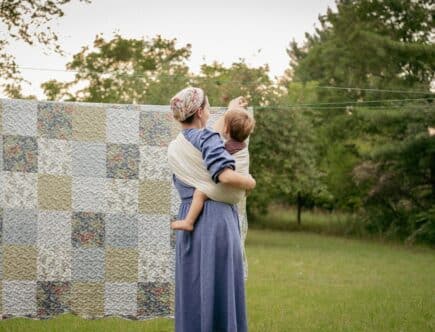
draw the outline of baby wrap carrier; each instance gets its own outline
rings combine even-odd
[[[170,167],[174,174],[183,182],[196,188],[207,195],[211,199],[231,204],[238,204],[245,196],[245,190],[240,189],[220,183],[217,184],[213,182],[209,173],[204,165],[201,152],[195,147],[180,133],[175,140],[170,143],[168,147],[168,159]],[[246,175],[249,174],[249,153],[247,148],[232,154],[236,162],[236,172]]]

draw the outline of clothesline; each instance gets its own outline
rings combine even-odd
[[[327,86],[315,86],[312,88],[319,89],[328,89],[351,90],[373,92],[403,93],[406,94],[414,94],[435,95],[435,92],[428,91],[408,90],[383,89],[356,87]],[[20,66],[8,66],[15,68],[25,70],[41,71],[60,72],[78,73],[82,71],[66,69],[46,68],[39,67]],[[121,76],[136,77],[148,77],[147,75],[141,74],[131,74],[123,72],[116,71],[108,72],[103,72],[93,71],[87,70],[86,73],[93,73],[101,75],[110,74],[116,74]],[[227,82],[247,84],[261,84],[261,82],[250,81],[245,81],[226,79],[217,79],[213,82],[218,83],[222,83]],[[166,75],[171,76],[177,77],[177,75]]]

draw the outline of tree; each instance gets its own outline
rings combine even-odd
[[[229,68],[217,62],[215,62],[210,65],[202,64],[200,74],[193,79],[193,84],[204,88],[209,98],[212,105],[227,105],[230,100],[241,95],[246,97],[251,105],[257,106],[266,104],[268,102],[270,90],[272,86],[272,82],[268,75],[269,69],[267,65],[258,67],[249,67],[242,58],[239,62],[233,63]]]
[[[386,89],[415,89],[429,91],[431,83],[435,77],[435,47],[431,41],[433,12],[431,0],[389,0],[338,0],[336,13],[329,8],[325,16],[319,16],[320,26],[313,35],[306,34],[306,41],[301,47],[295,42],[291,43],[288,52],[292,62],[288,73],[296,81],[306,82],[314,80],[324,85]],[[364,91],[328,90],[321,90],[321,100],[359,100],[387,98],[389,94],[384,92],[372,93],[368,97]]]
[[[357,115],[364,119],[365,125],[383,141],[382,145],[378,145],[363,155],[363,160],[356,165],[353,171],[353,179],[360,190],[363,201],[362,207],[362,216],[366,223],[366,227],[376,232],[403,239],[411,242],[423,240],[428,242],[435,243],[435,141],[427,132],[427,127],[435,125],[435,111],[433,107],[425,108],[419,108],[410,106],[400,110],[388,110],[374,113],[361,110]]]
[[[0,42],[0,75],[2,78],[1,86],[4,90],[6,94],[13,98],[22,98],[21,89],[21,85],[24,81],[16,64],[14,56],[7,52],[7,47],[12,40],[20,40],[30,45],[39,44],[46,46],[59,53],[62,53],[57,34],[51,30],[48,24],[54,18],[62,17],[64,13],[62,8],[72,0],[53,0],[49,1],[37,0],[28,0],[22,1],[2,0],[0,3],[0,16],[1,22],[5,27],[6,34]],[[81,2],[90,2],[90,0],[78,0]]]
[[[323,175],[316,165],[315,142],[315,133],[309,118],[300,110],[291,110],[284,108],[271,108],[265,107],[255,109],[256,127],[250,141],[251,163],[251,171],[257,182],[257,187],[248,198],[250,203],[248,212],[252,215],[265,213],[269,204],[274,201],[297,204],[297,222],[301,223],[301,209],[307,202],[315,200],[324,201],[329,199],[329,194],[321,180]]]
[[[191,48],[190,44],[180,48],[176,48],[176,39],[168,40],[158,36],[150,40],[140,39],[125,39],[117,33],[112,39],[107,41],[101,36],[97,35],[94,41],[94,50],[84,46],[81,51],[73,56],[72,61],[67,64],[67,69],[76,71],[75,80],[68,82],[48,81],[42,84],[42,88],[49,99],[53,100],[58,99],[93,102],[116,103],[167,104],[169,99],[179,90],[186,86],[190,78],[188,68],[185,63],[191,53]]]

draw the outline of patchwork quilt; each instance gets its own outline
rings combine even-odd
[[[91,319],[107,316],[120,316],[131,319],[145,319],[159,317],[173,317],[174,306],[175,232],[170,229],[170,221],[178,214],[179,198],[172,184],[166,156],[168,144],[180,130],[178,123],[173,120],[168,106],[46,102],[0,99],[0,317],[4,319],[19,316],[44,319],[67,312]],[[239,209],[243,244],[247,229],[245,202],[241,202]],[[224,108],[212,108],[210,126],[223,112]],[[245,256],[245,279],[248,274]]]

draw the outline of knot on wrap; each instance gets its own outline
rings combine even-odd
[[[174,118],[179,121],[183,121],[198,111],[204,101],[205,95],[203,90],[199,88],[192,87],[188,87],[178,92],[175,96],[171,98],[170,105]]]

